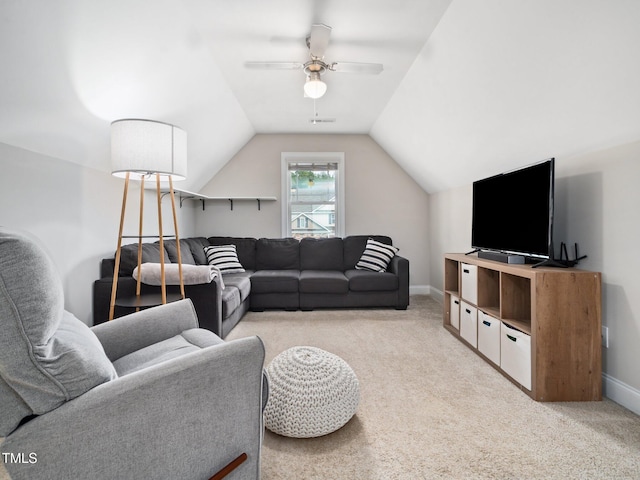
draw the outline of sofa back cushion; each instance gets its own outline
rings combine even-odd
[[[388,245],[392,245],[392,240],[389,236],[373,235],[355,235],[346,237],[343,239],[344,247],[344,261],[345,271],[348,270],[354,269],[361,257],[366,247],[368,239],[371,238],[377,241]]]
[[[208,240],[211,246],[234,245],[236,246],[236,251],[239,262],[245,270],[256,270],[256,244],[257,240],[255,238],[229,237],[213,236],[215,237],[209,237]]]
[[[0,228],[0,376],[4,382],[0,388],[0,398],[10,401],[2,405],[3,429],[17,425],[25,415],[45,413],[78,396],[98,385],[116,377],[115,370],[94,333],[87,326],[64,309],[64,298],[61,281],[53,262],[36,243],[25,235]],[[0,431],[0,436],[6,436],[10,431]]]
[[[321,270],[344,271],[343,250],[343,242],[342,238],[313,238],[307,237],[300,240],[300,270]]]
[[[121,252],[119,276],[125,276],[129,277],[133,274],[133,270],[137,267],[138,261],[138,243],[121,246]],[[159,243],[142,243],[142,263],[160,263],[160,252]],[[165,249],[163,252],[165,263],[172,263]]]
[[[182,238],[180,241],[181,249],[180,247],[181,260],[182,264],[187,264],[194,265],[195,261],[193,256],[191,252],[189,244]],[[178,250],[176,246],[176,242],[173,238],[169,240],[164,240],[164,247],[167,253],[169,258],[172,263],[178,263]]]
[[[190,238],[181,239],[181,242],[185,242],[189,247],[192,256],[196,265],[207,265],[208,261],[204,251],[204,247],[211,245],[208,240],[204,237],[192,237]]]
[[[297,239],[291,238],[283,238],[273,239],[261,238],[257,241],[256,248],[256,270],[300,270],[299,252],[300,243]]]

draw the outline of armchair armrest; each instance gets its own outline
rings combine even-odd
[[[261,399],[264,347],[259,337],[249,337],[206,348],[122,377],[99,386],[54,410],[31,420],[7,437],[1,447],[3,452],[37,454],[37,462],[8,464],[7,469],[14,480],[37,478],[61,479],[78,478],[104,479],[125,478],[174,478],[207,479],[243,452],[247,453],[248,459],[234,471],[238,478],[259,478],[261,438],[263,429]]]
[[[104,349],[107,356],[112,362],[132,352],[167,339],[179,334],[185,330],[198,327],[198,320],[191,299],[186,299],[151,308],[115,319],[92,327],[92,331],[96,334]]]

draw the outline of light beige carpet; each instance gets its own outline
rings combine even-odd
[[[536,403],[442,328],[440,304],[425,296],[412,297],[408,311],[382,310],[356,310],[249,313],[231,333],[228,340],[256,334],[266,343],[267,363],[283,350],[296,345],[317,346],[340,356],[350,364],[359,378],[361,399],[357,414],[345,427],[329,435],[313,439],[291,439],[266,431],[262,459],[262,480],[357,479],[368,480],[469,479],[640,479],[640,418],[611,401],[584,403]],[[0,479],[7,479],[0,464]]]
[[[229,339],[258,334],[266,345],[266,366],[279,352],[296,345],[312,345],[339,355],[351,365],[360,381],[361,401],[356,416],[342,429],[323,437],[312,439],[285,438],[266,431],[262,460],[263,480],[308,479],[364,479],[368,480],[457,478],[526,479],[640,479],[640,417],[610,401],[582,403],[536,403],[442,328],[442,306],[428,296],[415,296],[407,311],[383,310],[349,310],[249,313],[231,333]]]

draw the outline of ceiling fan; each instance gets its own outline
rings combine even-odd
[[[253,69],[263,69],[274,70],[279,69],[288,70],[302,69],[307,76],[304,88],[305,96],[315,99],[322,97],[326,92],[327,88],[326,83],[322,81],[322,75],[328,71],[346,73],[377,74],[383,72],[383,65],[375,63],[337,62],[328,63],[324,59],[326,49],[328,45],[332,27],[322,24],[313,24],[309,35],[306,39],[306,44],[309,50],[310,60],[305,63],[291,62],[245,62],[245,67]]]

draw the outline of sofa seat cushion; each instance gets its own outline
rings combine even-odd
[[[376,272],[365,270],[346,270],[345,275],[349,281],[349,289],[352,291],[359,291],[363,292],[374,291],[390,291],[397,290],[399,285],[398,278],[396,275],[388,272]]]
[[[219,337],[209,330],[195,328],[184,331],[180,334],[166,340],[151,345],[119,358],[113,364],[120,377],[134,372],[189,353],[195,352],[207,347],[219,344],[224,343]]]
[[[222,305],[222,316],[223,320],[227,318],[241,305],[242,301],[240,290],[237,287],[225,285],[225,288],[221,291]]]
[[[251,293],[297,293],[299,290],[299,280],[300,272],[297,270],[257,270],[251,277]]]
[[[349,281],[342,271],[314,270],[305,270],[300,273],[299,289],[301,293],[348,293],[349,289]]]
[[[227,286],[235,287],[239,290],[241,302],[247,299],[251,292],[251,282],[250,278],[253,271],[247,271],[243,273],[229,274],[224,274],[223,279],[225,286],[225,290]]]

